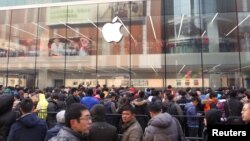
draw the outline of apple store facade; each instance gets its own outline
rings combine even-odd
[[[80,84],[93,86],[107,84],[107,86],[133,86],[139,88],[145,88],[149,87],[162,88],[171,85],[176,88],[197,87],[210,87],[215,88],[232,86],[236,88],[243,87],[250,89],[250,0],[126,0],[49,0],[45,2],[41,0],[1,0],[0,5],[0,85],[7,86],[13,86],[18,85],[31,88],[37,87],[41,88],[65,86],[76,87]]]

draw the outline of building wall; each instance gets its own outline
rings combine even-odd
[[[42,5],[37,7],[37,4],[59,2],[57,1],[32,1],[33,3],[26,1],[2,1],[4,7],[0,11],[0,35],[0,85],[13,86],[18,84],[25,87],[37,87],[41,88],[52,87],[62,84],[66,86],[76,86],[80,84],[96,86],[96,83],[120,86],[151,87],[163,88],[170,84],[177,88],[196,87],[211,87],[215,89],[229,86],[250,88],[250,25],[250,3],[246,0],[229,1],[221,0],[152,0],[136,1],[104,2],[99,3],[95,2],[66,3],[50,6]],[[111,23],[115,16],[119,17],[118,22],[122,23],[121,33],[124,35],[121,41],[108,43],[104,39],[102,31],[104,24]],[[6,6],[19,6],[34,3],[34,7],[30,6],[26,8],[14,7],[6,8]],[[54,50],[57,46],[61,49]]]

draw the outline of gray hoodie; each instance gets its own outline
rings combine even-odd
[[[179,137],[178,126],[176,122],[170,114],[166,113],[159,113],[161,114],[154,116],[156,117],[151,118],[149,122],[148,121],[148,125],[145,130],[144,134],[143,141],[178,141]]]

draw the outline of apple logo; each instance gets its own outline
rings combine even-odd
[[[103,36],[104,38],[108,43],[113,41],[114,42],[118,42],[122,39],[123,35],[122,33],[121,35],[120,29],[122,25],[120,22],[116,22],[118,19],[118,17],[115,17],[112,21],[112,23],[107,23],[103,26],[102,31]]]

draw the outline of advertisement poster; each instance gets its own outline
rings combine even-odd
[[[48,44],[49,48],[49,55],[52,56],[65,56],[63,55],[70,56],[84,56],[91,55],[92,44],[92,40],[91,38],[83,37],[78,37],[76,38],[67,38],[69,39],[61,38],[54,38],[50,39]]]
[[[67,20],[69,25],[70,24],[90,23],[90,21],[97,22],[97,18],[99,23],[100,22],[105,22],[110,21],[116,16],[120,17],[121,18],[129,18],[133,20],[139,19],[145,16],[146,10],[146,3],[145,1],[143,2],[120,2],[105,4],[94,4],[82,5],[66,6],[47,8],[46,15],[46,24],[49,25],[56,25],[61,24]]]

